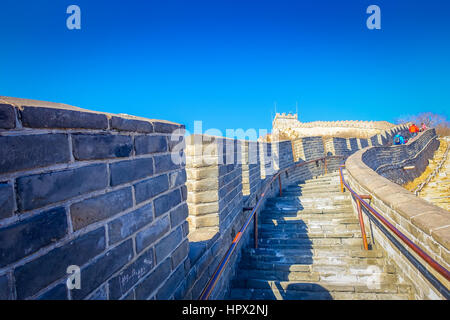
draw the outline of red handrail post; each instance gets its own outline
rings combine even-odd
[[[365,230],[364,224],[361,207],[361,204],[359,200],[360,199],[356,199],[357,204],[358,214],[361,231],[362,236],[363,240],[364,249],[367,250],[368,250],[368,245]]]
[[[278,176],[279,180],[279,195],[282,196],[282,185],[281,178],[281,174]]]
[[[254,248],[257,249],[258,247],[258,214],[259,213],[255,212],[254,219]]]
[[[340,168],[341,168],[340,171],[340,181],[341,191],[343,194],[344,190],[343,178],[343,174],[342,170],[344,167],[344,165],[341,165]]]

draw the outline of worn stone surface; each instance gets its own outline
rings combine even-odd
[[[37,259],[23,265],[14,270],[14,274],[17,287],[17,295],[18,299],[24,299],[34,294],[40,289],[65,276],[66,272],[68,266],[73,265],[81,266],[89,260],[102,252],[106,248],[105,231],[103,226],[78,238],[60,247],[54,249]]]
[[[47,108],[28,106],[24,106],[21,112],[23,126],[33,128],[72,128],[95,129],[106,129],[108,126],[108,121],[106,115],[97,113],[84,112],[52,108]]]
[[[10,105],[0,103],[0,129],[11,129],[15,128],[16,125],[15,120],[15,114],[14,107]]]
[[[19,209],[22,211],[38,208],[53,203],[70,199],[77,196],[97,190],[105,188],[108,184],[106,164],[97,164],[79,168],[35,175],[22,177],[17,180],[17,185],[19,204]],[[74,185],[79,186],[78,188],[73,188]]]
[[[12,136],[0,136],[0,144],[3,148],[0,148],[0,173],[2,174],[22,170],[43,167],[55,164],[70,162],[70,157],[68,135],[64,134],[34,134],[36,135]]]
[[[147,177],[153,174],[153,158],[144,158],[142,159],[127,160],[110,164],[111,186],[114,186],[133,181]]]
[[[12,185],[5,183],[0,183],[0,219],[6,218],[12,216],[14,211],[14,206],[13,189]]]
[[[133,119],[128,119],[115,116],[112,116],[110,122],[112,130],[113,129],[124,131],[138,132],[149,133],[153,132],[153,126],[151,122],[141,120]]]
[[[55,242],[66,235],[68,226],[67,225],[66,213],[64,208],[60,208],[52,209],[13,224],[6,227],[0,228],[0,267],[5,266],[22,258],[42,248]]]
[[[172,158],[170,154],[166,155],[162,155],[156,156],[154,157],[155,165],[155,172],[156,174],[165,172],[175,170],[180,168],[180,165],[173,162]]]
[[[142,251],[149,246],[159,239],[164,235],[170,230],[170,223],[169,218],[166,216],[162,218],[157,220],[153,224],[141,231],[136,235],[136,249],[138,253]]]
[[[157,217],[163,214],[179,204],[182,200],[180,190],[177,189],[167,194],[160,196],[154,200],[155,217],[156,216]]]
[[[12,300],[13,297],[12,293],[12,289],[9,282],[8,276],[5,274],[0,276],[0,300]]]
[[[148,299],[155,290],[159,284],[166,280],[171,273],[171,259],[167,259],[161,263],[147,276],[145,280],[140,283],[135,289],[136,300],[144,300]]]
[[[35,299],[40,300],[68,300],[67,286],[65,282],[60,284],[59,284],[53,288],[45,292]]]
[[[98,159],[117,158],[126,157],[130,156],[133,148],[132,138],[130,136],[105,134],[76,134],[72,136],[73,144],[73,153],[76,160],[89,160]]]
[[[148,203],[150,204],[145,205],[138,209],[126,214],[119,217],[108,224],[109,241],[111,244],[126,238],[153,221],[153,203]]]
[[[154,153],[167,152],[167,140],[165,136],[150,136],[144,135],[146,136],[139,136],[135,137],[135,146],[137,155],[149,154]]]
[[[167,175],[162,175],[145,180],[134,185],[135,191],[136,202],[139,203],[148,200],[165,191],[169,189],[168,179]]]
[[[74,230],[78,230],[90,224],[110,217],[132,206],[132,202],[131,187],[127,187],[116,191],[111,192],[70,205],[70,213]]]
[[[115,277],[109,281],[109,289],[110,299],[114,300],[118,299],[123,295],[137,283],[146,274],[154,267],[153,254],[153,250],[149,249],[142,254],[139,258],[124,270]]]
[[[183,228],[179,227],[173,231],[158,242],[155,246],[155,250],[156,262],[158,263],[164,260],[179,244],[182,241],[183,237],[182,233],[182,229]]]
[[[81,289],[72,291],[72,297],[76,300],[84,298],[86,296],[110,277],[113,273],[117,271],[132,259],[133,255],[133,248],[131,239],[111,249],[81,270],[81,274],[83,275],[82,279],[84,279]]]

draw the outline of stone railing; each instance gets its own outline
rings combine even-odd
[[[450,269],[450,216],[449,212],[419,198],[398,184],[412,179],[420,174],[438,146],[434,130],[428,130],[404,145],[388,147],[376,147],[358,151],[346,160],[347,178],[350,186],[358,193],[372,196],[371,205],[401,232],[433,259],[447,269]],[[374,243],[383,247],[398,266],[402,277],[415,285],[417,299],[442,299],[448,293],[449,283],[444,277],[433,269],[398,238],[393,233],[388,237],[373,223],[371,229],[369,221],[365,216],[367,232],[373,231]],[[403,244],[403,249],[397,246],[388,238],[393,237],[398,242]],[[414,169],[405,170],[404,166],[414,166]],[[412,263],[415,258],[420,264]]]

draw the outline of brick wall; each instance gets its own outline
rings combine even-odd
[[[170,152],[175,145],[169,138],[171,132],[184,126],[168,122],[97,113],[69,106],[21,99],[0,98],[0,299],[144,299],[151,298],[164,299],[173,296],[176,282],[185,277],[185,264],[188,256],[186,191],[185,182],[186,178],[184,166],[172,163]],[[81,289],[68,290],[65,283],[67,278],[66,268],[71,265],[78,265],[81,269]]]
[[[169,122],[93,112],[65,105],[18,99],[0,98],[0,299],[194,299],[198,297],[250,212],[242,209],[255,205],[261,192],[278,170],[299,162],[324,156],[326,149],[333,154],[345,154],[364,144],[364,138],[358,141],[333,139],[328,145],[319,137],[309,137],[292,142],[268,143],[243,141],[195,134],[183,141],[183,126]],[[215,299],[223,298],[234,275],[242,247],[250,245],[253,229],[250,225],[211,297]],[[324,173],[324,162],[318,161],[281,174],[283,185],[308,179]],[[69,265],[80,265],[82,290],[67,290],[65,283],[67,277],[66,270]],[[265,194],[269,197],[278,192],[278,183],[273,183]],[[338,159],[328,162],[328,171],[337,170],[339,163]],[[185,162],[174,163],[171,155],[179,155]],[[178,129],[182,129],[177,135],[171,134]]]
[[[447,211],[419,198],[404,188],[397,184],[408,180],[421,173],[415,170],[413,175],[399,168],[405,165],[414,165],[418,168],[423,168],[423,163],[428,161],[436,147],[434,130],[428,130],[409,142],[405,145],[388,147],[376,147],[359,151],[346,160],[347,180],[351,187],[360,194],[368,194],[372,195],[371,205],[387,220],[436,261],[446,268],[450,269],[450,218]],[[373,231],[373,235],[376,245],[382,246],[397,265],[401,277],[406,279],[414,285],[417,299],[442,299],[449,294],[450,283],[417,255],[395,235],[391,231],[387,233],[398,242],[403,244],[404,249],[399,249],[380,229],[375,223],[370,223],[364,215],[367,232]],[[406,258],[408,254],[425,267],[413,262]],[[425,277],[419,269],[435,278]],[[379,175],[375,170],[380,171]]]
[[[420,134],[409,143],[405,145],[401,145],[389,147],[381,147],[373,148],[364,153],[362,157],[363,161],[373,170],[382,176],[398,184],[403,185],[421,175],[428,165],[429,159],[433,158],[434,152],[439,148],[439,140],[434,129],[430,129]],[[413,169],[403,169],[408,166],[413,166]]]

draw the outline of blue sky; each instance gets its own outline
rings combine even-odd
[[[314,0],[308,1],[248,1],[244,0],[174,1],[97,1],[73,0],[43,1],[1,0],[0,8],[0,95],[13,96],[66,103],[94,110],[169,120],[185,124],[192,131],[194,120],[203,120],[203,128],[217,128],[223,131],[227,128],[270,128],[275,101],[280,112],[295,111],[295,104],[298,100],[301,121],[328,120],[392,120],[401,115],[430,111],[450,116],[450,23],[450,1],[443,0],[413,1]],[[81,30],[67,30],[66,25],[66,7],[76,3],[81,9]],[[366,25],[366,7],[376,3],[381,9],[381,30],[367,30]]]

